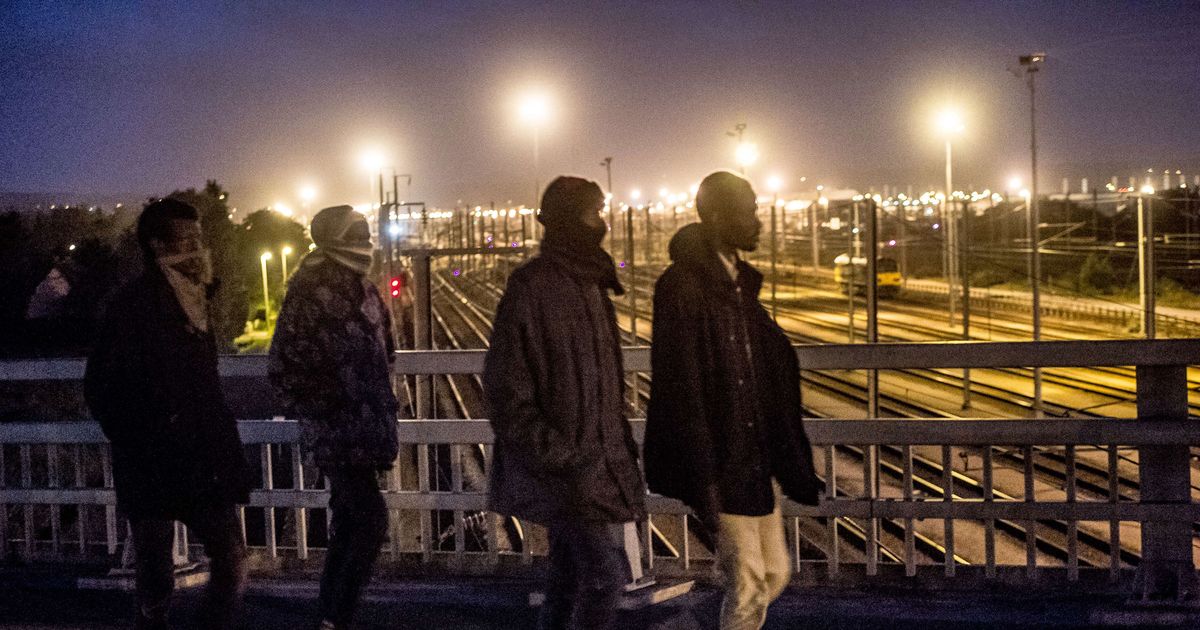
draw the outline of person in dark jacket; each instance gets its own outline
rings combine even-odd
[[[695,197],[701,222],[682,227],[670,241],[671,264],[656,283],[653,308],[652,379],[645,444],[646,474],[650,490],[689,504],[716,539],[719,565],[726,587],[721,616],[721,628],[760,628],[769,603],[778,596],[791,577],[777,488],[801,504],[816,504],[821,485],[813,470],[811,447],[801,425],[799,366],[789,340],[758,301],[763,276],[736,254],[756,249],[760,230],[755,193],[747,180],[731,172],[721,170],[704,178]]]
[[[309,229],[317,249],[307,255],[290,281],[271,344],[268,374],[287,415],[299,419],[302,447],[329,481],[332,533],[320,588],[321,629],[348,628],[387,533],[387,513],[377,474],[392,467],[398,454],[397,403],[391,384],[390,369],[394,348],[389,313],[375,285],[367,279],[373,252],[367,219],[347,205],[322,209],[313,219]]]
[[[645,519],[644,486],[637,460],[637,449],[624,413],[624,383],[620,337],[609,292],[623,293],[612,258],[599,246],[608,230],[600,215],[606,201],[596,183],[576,177],[559,177],[545,189],[539,220],[546,228],[539,254],[512,273],[498,308],[482,380],[495,436],[489,507],[498,513],[547,525],[550,537],[550,567],[546,600],[539,617],[540,628],[607,628],[613,622],[623,587],[631,575],[622,545],[625,524]]]
[[[231,628],[244,583],[244,542],[234,504],[247,502],[251,482],[235,421],[225,403],[218,373],[217,350],[207,303],[214,281],[196,209],[181,201],[165,199],[149,204],[139,217],[135,233],[146,263],[142,274],[117,290],[109,302],[87,364],[84,382],[86,401],[111,444],[114,482],[119,507],[130,521],[135,552],[137,628],[165,628],[174,581],[172,557],[175,521],[181,521],[203,541],[210,563],[210,578],[204,611],[204,627]]]

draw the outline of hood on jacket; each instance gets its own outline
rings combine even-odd
[[[674,262],[689,264],[697,264],[717,256],[710,240],[708,230],[699,222],[689,224],[678,230],[671,240],[668,248],[670,259]]]
[[[668,248],[670,259],[674,263],[692,270],[714,281],[723,281],[732,290],[734,285],[719,258],[708,227],[698,222],[689,224],[678,230],[671,240]],[[737,264],[739,275],[738,283],[753,295],[757,295],[763,280],[762,274],[752,266],[739,258]]]

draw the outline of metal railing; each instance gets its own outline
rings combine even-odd
[[[1131,578],[1142,597],[1179,594],[1195,583],[1192,542],[1200,507],[1194,500],[1190,446],[1200,444],[1200,423],[1188,418],[1187,365],[1200,362],[1199,340],[895,344],[797,347],[804,370],[893,370],[913,368],[955,368],[1136,366],[1138,419],[998,419],[976,420],[852,418],[806,420],[826,492],[818,506],[783,505],[798,579],[853,582],[875,578],[1025,581],[1129,585]],[[489,574],[525,571],[544,550],[544,532],[533,524],[507,521],[485,511],[486,493],[464,489],[463,459],[477,454],[489,465],[492,434],[485,420],[403,420],[398,422],[403,464],[385,475],[384,489],[392,523],[382,565],[397,570]],[[63,561],[118,553],[123,526],[117,521],[108,450],[98,426],[92,422],[0,423],[0,556]],[[244,443],[256,452],[263,481],[242,513],[248,536],[266,564],[283,557],[304,560],[321,547],[328,497],[297,449],[298,426],[292,421],[246,420],[239,423]],[[677,501],[649,496],[650,519],[641,525],[647,564],[660,575],[692,575],[709,570],[712,556],[692,530],[687,508]],[[399,353],[396,369],[401,374],[471,374],[482,369],[483,351],[421,351]],[[82,377],[82,360],[0,362],[0,380],[73,380]],[[266,366],[262,357],[223,357],[222,376],[262,376]],[[625,365],[628,372],[649,372],[649,350],[627,347]],[[632,420],[639,443],[645,423]]]

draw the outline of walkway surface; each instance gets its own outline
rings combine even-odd
[[[1121,597],[999,592],[936,592],[878,589],[867,591],[825,588],[790,588],[772,608],[765,628],[780,630],[787,628],[830,628],[922,630],[996,628],[1200,627],[1200,613],[1182,608],[1132,609],[1122,605]],[[528,606],[528,595],[538,584],[526,580],[468,579],[375,583],[369,590],[356,627],[364,629],[473,629],[532,628],[538,611]],[[77,591],[27,573],[0,570],[0,629],[84,629],[105,630],[127,627],[132,595],[120,591]],[[247,597],[243,628],[258,630],[301,630],[314,627],[316,583],[299,581],[255,581]],[[697,630],[715,628],[720,593],[705,586],[663,604],[623,612],[617,628]],[[199,588],[179,591],[173,616],[177,628],[185,630],[199,599]]]

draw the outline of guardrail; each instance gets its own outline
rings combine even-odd
[[[1043,294],[1040,298],[1041,312],[1046,315],[1066,319],[1094,319],[1107,320],[1126,326],[1139,324],[1143,315],[1138,305],[1113,302],[1103,302],[1094,298],[1082,298],[1048,294]],[[989,309],[1028,312],[1032,310],[1032,299],[1028,292],[1005,290],[992,290],[986,287],[970,287],[972,307],[977,312],[985,312]],[[1181,311],[1183,309],[1158,309],[1155,314],[1155,320],[1164,334],[1187,335],[1200,331],[1200,317],[1189,317],[1163,312],[1167,310]],[[948,290],[945,281],[913,279],[906,279],[904,287],[906,291],[945,296]],[[956,293],[956,298],[961,296],[960,288]]]
[[[1188,419],[1187,366],[1200,360],[1200,340],[896,344],[797,347],[805,370],[938,368],[1138,366],[1138,419],[994,419],[990,420],[816,419],[806,421],[827,491],[818,507],[785,503],[792,557],[801,581],[938,578],[1076,583],[1134,584],[1141,597],[1181,595],[1196,583],[1191,542],[1200,504],[1193,502],[1189,445],[1200,445],[1200,423]],[[486,489],[469,480],[490,464],[491,428],[481,420],[399,420],[397,427],[404,447],[399,465],[386,475],[385,494],[392,525],[382,565],[396,570],[494,573],[527,571],[544,548],[541,528],[485,513]],[[122,527],[116,515],[107,447],[97,425],[86,422],[0,424],[0,555],[67,562],[120,551]],[[298,426],[292,421],[241,421],[242,440],[255,452],[263,482],[243,512],[243,523],[263,566],[280,566],[283,559],[305,560],[322,545],[328,495],[297,449]],[[642,527],[648,564],[660,575],[707,572],[712,554],[696,543],[684,505],[653,495],[647,500],[652,516]],[[481,370],[483,351],[400,352],[397,371],[406,374],[470,374]],[[0,380],[77,379],[83,373],[81,360],[0,362]],[[266,369],[262,358],[229,357],[222,360],[223,376],[261,376]],[[649,371],[647,349],[626,348],[627,372]],[[636,438],[641,439],[643,422],[633,419]],[[471,460],[482,460],[482,470],[471,470]]]

